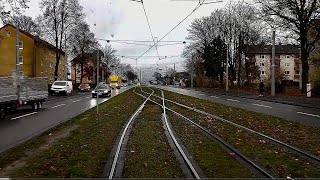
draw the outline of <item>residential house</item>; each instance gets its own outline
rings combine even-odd
[[[300,63],[301,65],[300,56],[300,51],[299,46],[295,45],[275,45],[275,56],[276,78],[278,80],[291,80],[299,83],[300,77]],[[252,79],[271,80],[272,50],[272,45],[256,45],[254,46],[248,46],[248,47],[245,53],[246,61],[246,67],[248,74],[249,78],[251,77]],[[258,70],[258,74],[257,77],[252,77],[256,70]]]
[[[48,84],[52,84],[54,81],[54,72],[56,61],[56,52],[58,49],[54,46],[38,37],[31,34],[22,30],[19,30],[19,46],[20,50],[19,54],[20,66],[20,70],[21,76],[30,77],[44,77],[48,78]],[[0,28],[0,77],[3,77],[15,75],[16,67],[16,31],[15,26],[8,24]],[[61,56],[59,65],[58,70],[58,79],[64,80],[66,75],[65,60],[65,53],[61,50]]]
[[[92,58],[92,54],[90,53],[85,53],[83,56],[79,55],[72,60],[71,63],[71,79],[75,85],[81,83],[81,62],[83,62],[83,74],[82,83],[95,84],[96,80],[96,61]],[[100,65],[99,69],[100,69],[99,73],[100,81],[106,81],[108,75],[107,70],[107,68],[101,65]]]

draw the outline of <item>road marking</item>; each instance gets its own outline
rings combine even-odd
[[[269,106],[258,104],[253,104],[253,105],[261,107],[269,108],[273,108],[270,106]]]
[[[31,113],[20,116],[13,118],[11,118],[11,120],[15,120],[18,119],[29,116],[35,114],[37,114],[37,112],[32,112],[34,113]]]
[[[89,96],[85,98],[87,98],[88,99],[92,97],[90,96]]]
[[[215,98],[220,98],[217,96],[209,96]]]
[[[236,102],[241,102],[238,100],[230,99],[226,99],[229,101]]]
[[[78,102],[82,100],[83,99],[80,99],[76,100],[71,102]]]
[[[301,114],[311,116],[320,118],[320,115],[311,114],[302,112],[298,112],[296,113]]]
[[[67,105],[65,104],[62,104],[52,107],[52,109],[63,106]]]

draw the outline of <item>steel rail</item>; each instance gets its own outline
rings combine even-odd
[[[179,151],[179,152],[183,158],[185,162],[195,178],[197,179],[201,179],[198,173],[183,150],[173,134],[172,130],[169,125],[168,122],[166,113],[165,100],[164,95],[162,90],[162,106],[163,110],[164,118],[165,125],[167,129],[169,134],[175,145]]]
[[[224,141],[223,139],[216,135],[211,133],[210,131],[196,123],[189,118],[167,107],[165,107],[159,103],[149,98],[149,102],[150,101],[159,106],[166,109],[174,114],[179,117],[186,120],[198,128],[203,132],[216,140],[224,146],[234,153],[240,158],[247,163],[253,168],[259,172],[264,176],[267,178],[273,179],[277,179],[270,174],[266,171],[266,170],[258,165],[250,159],[249,158],[245,156],[229,144]],[[134,92],[138,95],[144,98],[148,98],[147,97],[143,95],[136,92]],[[144,92],[142,89],[142,92],[149,94],[148,92]]]
[[[292,151],[309,158],[310,159],[319,163],[320,163],[320,157],[314,156],[316,155],[311,154],[293,146],[274,138],[262,133],[244,126],[231,121],[212,114],[206,112],[189,106],[183,104],[167,99],[164,100],[166,101],[193,111],[204,115],[209,116],[216,119],[229,124],[257,135],[271,141],[272,142],[283,146],[291,150]],[[162,98],[156,95],[151,95],[158,98]],[[148,94],[150,93],[146,92],[144,92]]]
[[[115,155],[113,159],[112,165],[108,176],[108,179],[112,179],[114,175],[116,166],[118,161],[118,159],[124,138],[126,134],[128,129],[132,122],[136,117],[138,114],[144,107],[147,101],[151,99],[149,98],[153,95],[154,91],[146,98],[146,99],[140,106],[133,114],[126,125],[120,139],[118,144],[117,147]]]

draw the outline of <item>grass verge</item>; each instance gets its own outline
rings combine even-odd
[[[167,141],[161,121],[161,115],[162,111],[161,108],[148,102],[147,105],[139,116],[137,120],[133,126],[128,143],[127,148],[127,153],[123,175],[124,178],[183,178],[183,174],[175,157]]]
[[[225,124],[219,121],[214,119],[177,106],[171,103],[167,103],[168,107],[192,119],[197,123],[205,127],[214,133],[220,136],[228,142],[232,144],[241,151],[248,156],[251,157],[258,162],[275,173],[278,176],[284,178],[288,177],[301,178],[320,177],[320,168],[315,164],[303,159],[299,159],[299,157],[283,149],[277,147],[269,142],[235,127]],[[190,105],[197,108],[200,106],[202,107],[198,109],[203,109],[208,112],[210,112],[211,105],[206,106],[204,100],[200,100],[195,98],[189,97],[166,91],[165,94],[168,99],[172,99],[175,98],[175,101]],[[244,115],[241,116],[244,119],[248,118]],[[234,114],[237,116],[240,114]],[[231,108],[231,110],[236,111]]]
[[[232,156],[234,155],[228,153],[220,147],[218,143],[214,142],[208,138],[202,133],[197,129],[179,118],[178,118],[171,113],[169,113],[170,120],[173,127],[185,146],[196,161],[200,168],[204,171],[205,175],[209,178],[252,178],[255,176],[236,160]]]
[[[189,106],[213,114],[255,130],[270,136],[287,143],[311,153],[320,157],[320,129],[315,127],[311,127],[297,122],[292,122],[279,118],[250,111],[245,110],[238,108],[227,106],[209,101],[175,93],[174,92],[166,91],[164,90],[166,98]]]
[[[73,118],[69,121],[43,134],[43,135],[33,139],[1,155],[0,160],[1,167],[5,167],[0,170],[0,176],[21,177],[48,177],[71,178],[76,178],[97,177],[101,174],[108,157],[110,151],[115,140],[123,125],[131,115],[139,106],[142,101],[142,99],[134,94],[131,89],[100,105],[100,114],[96,116],[94,108],[86,112]],[[59,132],[67,130],[65,129],[71,130],[63,137],[57,140],[48,147],[48,136],[55,136]],[[20,166],[17,168],[11,167],[11,171],[4,173],[3,169],[8,169],[13,164],[20,161]],[[37,151],[37,153],[27,154],[32,151]]]

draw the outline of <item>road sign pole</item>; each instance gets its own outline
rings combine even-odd
[[[96,80],[97,84],[96,87],[98,87],[99,83],[99,63],[100,65],[99,61],[100,57],[99,56],[99,49],[97,52],[97,82]],[[97,114],[99,114],[99,91],[97,88]]]

